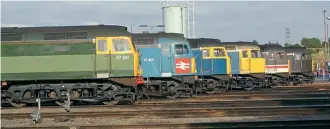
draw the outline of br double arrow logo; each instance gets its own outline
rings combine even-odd
[[[190,71],[190,62],[189,58],[176,58],[175,62],[176,68],[176,73],[189,73]]]

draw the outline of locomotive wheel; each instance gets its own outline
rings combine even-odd
[[[103,104],[108,105],[117,105],[120,101],[120,99],[124,98],[121,96],[117,96],[117,98],[116,96],[114,100],[107,101],[103,101]]]
[[[10,105],[11,105],[18,108],[25,107],[26,107],[27,104],[25,103],[18,103],[12,102],[10,99],[9,101]]]
[[[287,83],[286,81],[286,86],[293,86],[293,82],[292,81],[288,81]]]
[[[193,93],[196,94],[201,94],[202,92],[202,82],[195,82],[195,83],[193,87]]]
[[[20,103],[12,102],[12,100],[9,100],[9,102],[12,106],[20,108],[22,107],[26,107],[27,104],[25,103]],[[31,92],[30,91],[26,91],[23,96],[23,99],[27,99],[31,98]]]
[[[279,85],[277,80],[273,80],[273,82],[270,86],[271,88],[275,88],[279,86],[277,85]]]
[[[169,88],[168,88],[170,93],[172,94],[165,96],[170,99],[174,99],[180,96],[175,86],[169,86]]]
[[[209,90],[204,91],[208,94],[213,94],[217,92],[218,90],[218,88],[212,88]]]
[[[213,82],[211,82],[207,84],[206,87],[207,88],[205,92],[205,93],[209,94],[213,94],[217,92],[217,89]]]
[[[247,81],[244,87],[245,90],[249,91],[253,89],[254,89],[255,86],[253,85],[251,81]]]
[[[170,99],[174,99],[180,96],[179,95],[177,92],[171,95],[167,95],[166,97]]]
[[[221,93],[224,92],[228,91],[230,83],[229,85],[229,81],[227,84],[227,82],[223,82],[221,86],[217,87],[217,92]]]
[[[314,79],[310,79],[309,82],[311,84],[315,83],[314,82]]]
[[[222,92],[226,92],[228,90],[228,86],[222,86],[219,88],[217,88],[217,92],[222,93]]]
[[[64,106],[65,105],[67,101],[55,101],[56,104],[60,106]],[[70,101],[70,106],[72,106],[73,105],[73,101]]]
[[[103,104],[111,106],[109,105],[116,105],[120,102],[118,101],[113,100],[111,101],[104,101]]]

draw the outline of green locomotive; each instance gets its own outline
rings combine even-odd
[[[31,103],[36,103],[36,98],[40,98],[41,102],[53,101],[60,105],[67,99],[67,93],[70,94],[71,102],[79,101],[82,102],[102,102],[105,104],[117,104],[122,101],[133,103],[136,101],[136,85],[143,83],[139,63],[139,54],[131,40],[131,36],[126,27],[114,25],[92,25],[90,26],[61,26],[39,27],[2,27],[1,38],[1,78],[2,102],[7,102],[16,107],[21,107]]]

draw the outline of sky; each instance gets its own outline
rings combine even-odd
[[[264,1],[198,1],[195,4],[195,29],[196,37],[212,38],[216,38],[222,41],[249,41],[256,40],[261,44],[268,43],[268,41],[284,44],[286,37],[286,28],[290,28],[290,39],[292,43],[299,43],[303,36],[309,38],[314,37],[320,38],[322,42],[324,39],[324,32],[323,15],[322,10],[328,10],[327,15],[330,16],[330,1],[293,1],[291,2],[283,1],[272,2]],[[127,26],[130,31],[131,25],[133,32],[150,31],[150,32],[161,31],[161,28],[150,30],[150,28],[139,28],[138,25],[162,25],[162,5],[161,1],[73,1],[51,1],[47,2],[39,1],[1,1],[1,26],[42,26],[81,25],[104,24],[114,24]],[[178,2],[168,2],[174,6]]]

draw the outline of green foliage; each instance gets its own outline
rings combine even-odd
[[[315,52],[318,53],[320,52],[320,49],[316,49]]]
[[[258,45],[258,42],[255,40],[253,40],[252,43],[256,45]]]
[[[303,47],[301,45],[297,43],[293,45],[289,44],[290,43],[285,43],[285,45],[283,46],[288,47]]]
[[[282,45],[278,43],[278,41],[274,43],[273,43],[269,41],[267,44],[277,45],[282,46]]]
[[[316,53],[317,52],[313,49],[307,49],[308,52],[314,54],[312,53]]]
[[[302,45],[308,48],[320,48],[321,46],[321,40],[317,38],[303,38],[301,41],[301,45]]]
[[[294,46],[293,44],[292,47],[303,47],[299,44],[297,42]]]

